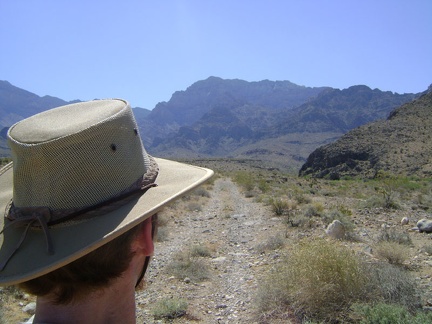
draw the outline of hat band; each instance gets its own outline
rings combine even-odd
[[[11,200],[8,211],[6,207],[5,216],[10,222],[4,226],[0,233],[1,234],[9,227],[14,225],[26,227],[21,237],[16,246],[5,260],[0,262],[0,272],[4,269],[6,265],[19,248],[24,241],[30,227],[36,227],[42,229],[46,239],[48,254],[54,254],[54,248],[48,226],[63,225],[69,225],[108,213],[119,208],[137,197],[142,195],[150,188],[157,186],[155,182],[159,170],[157,164],[153,158],[149,155],[150,165],[146,173],[136,181],[132,185],[115,196],[107,200],[92,206],[80,208],[53,210],[47,207],[42,206],[38,207],[16,207]]]

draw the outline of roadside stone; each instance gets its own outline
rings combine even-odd
[[[335,239],[343,239],[345,236],[345,227],[339,220],[335,220],[327,227],[326,232],[326,234]]]
[[[29,303],[22,308],[22,311],[28,314],[33,315],[35,312],[36,308],[36,304],[35,302],[31,302]]]
[[[427,233],[432,233],[432,220],[424,219],[422,219],[418,221],[416,225],[419,230],[420,233],[424,232]]]

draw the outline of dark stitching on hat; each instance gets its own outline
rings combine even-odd
[[[110,146],[112,151],[114,151],[115,153],[116,149],[117,149],[115,144],[111,144]]]

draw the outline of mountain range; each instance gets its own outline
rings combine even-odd
[[[284,170],[297,172],[306,161],[309,155],[317,148],[336,141],[348,132],[360,126],[379,120],[386,119],[394,109],[419,97],[420,93],[401,94],[370,88],[364,85],[356,85],[343,90],[326,87],[310,87],[300,86],[288,81],[268,81],[249,82],[242,80],[228,80],[215,77],[210,77],[205,80],[197,81],[185,90],[175,92],[168,102],[160,102],[151,111],[139,108],[133,108],[144,143],[149,153],[156,156],[174,158],[221,158],[244,159],[258,161],[265,167],[276,167]],[[58,98],[48,96],[40,97],[25,90],[17,88],[5,81],[0,81],[0,128],[0,155],[7,156],[9,152],[5,144],[5,134],[7,127],[19,120],[46,109],[69,103]]]

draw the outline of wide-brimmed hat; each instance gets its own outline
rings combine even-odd
[[[213,172],[208,169],[164,159],[152,158],[144,149],[132,110],[126,100],[110,99],[78,103],[55,108],[30,117],[15,124],[8,130],[8,142],[11,149],[13,161],[0,170],[0,212],[5,213],[0,222],[0,285],[16,284],[45,274],[63,266],[94,250],[125,232],[157,212],[165,205],[199,185],[212,176]]]

